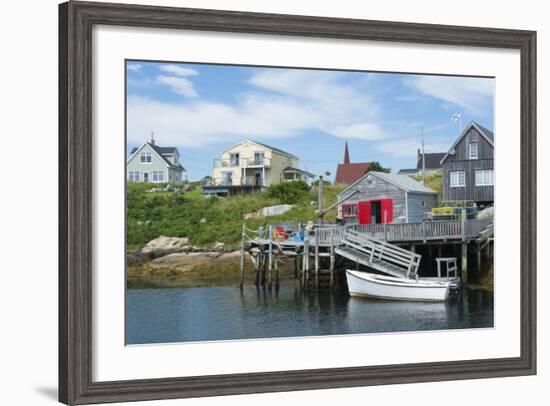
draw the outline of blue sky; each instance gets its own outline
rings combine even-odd
[[[343,161],[344,144],[348,140],[351,162],[378,161],[393,171],[416,166],[416,150],[420,148],[421,130],[423,125],[426,152],[446,152],[459,134],[459,122],[451,122],[451,114],[461,113],[463,127],[473,120],[492,130],[494,109],[494,79],[425,75],[252,67],[182,63],[127,62],[127,130],[128,150],[147,141],[153,131],[158,145],[178,147],[189,180],[196,180],[211,174],[213,160],[220,157],[221,151],[232,144],[244,139],[256,140],[282,149],[299,156],[301,168],[319,175],[328,170],[334,178],[337,164]]]

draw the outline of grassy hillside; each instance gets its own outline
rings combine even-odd
[[[440,172],[436,172],[432,173],[426,173],[426,186],[437,192],[438,200],[439,205],[442,201],[443,178],[443,174]],[[418,181],[422,182],[422,176],[415,176],[414,179]]]
[[[280,216],[245,221],[248,227],[255,228],[268,222],[287,221],[306,221],[316,219],[315,209],[318,203],[318,188],[307,189],[297,181],[270,188],[262,193],[221,198],[216,197],[206,198],[202,196],[200,188],[184,193],[146,193],[153,185],[128,183],[127,208],[127,238],[128,250],[134,250],[160,235],[182,237],[189,237],[191,245],[202,246],[209,246],[218,241],[223,242],[228,246],[237,246],[240,240],[243,215],[267,206],[286,203],[294,204],[297,206]],[[324,208],[336,202],[338,193],[344,189],[341,185],[335,186],[326,185],[325,190]],[[333,210],[324,217],[328,220],[335,218],[337,210]]]

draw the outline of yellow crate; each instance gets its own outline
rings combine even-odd
[[[440,207],[438,208],[432,208],[432,215],[436,216],[449,215],[454,215],[455,213],[455,208],[453,207]]]

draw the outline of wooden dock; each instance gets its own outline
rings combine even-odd
[[[458,253],[462,281],[468,281],[468,245],[473,243],[477,250],[477,269],[481,269],[481,252],[484,247],[489,257],[492,238],[492,220],[470,219],[437,221],[419,223],[358,225],[322,224],[279,223],[255,230],[248,229],[243,224],[243,236],[241,254],[244,259],[245,250],[250,254],[256,273],[256,282],[257,286],[278,287],[279,283],[278,264],[283,259],[294,259],[295,278],[300,279],[300,285],[305,288],[318,288],[322,285],[335,289],[337,277],[336,261],[341,258],[386,274],[401,277],[416,277],[422,256],[416,253],[417,246],[429,246],[429,261],[433,259],[432,246],[436,244],[441,258],[442,246],[451,245],[461,248]],[[244,281],[244,265],[241,265],[241,288]],[[285,230],[285,239],[275,231]]]

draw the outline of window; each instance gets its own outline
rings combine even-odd
[[[346,217],[356,217],[357,215],[357,206],[355,205],[343,205],[343,216]]]
[[[143,163],[151,163],[152,161],[152,159],[151,152],[145,151],[140,153],[140,162]]]
[[[494,171],[492,170],[476,170],[475,173],[475,182],[476,186],[493,186],[494,184]]]
[[[469,159],[478,159],[478,144],[476,143],[469,143]]]
[[[239,166],[239,153],[230,153],[230,166]]]
[[[264,159],[264,152],[255,152],[254,155],[254,165],[263,165]]]
[[[464,187],[465,185],[465,172],[463,171],[451,171],[450,174],[450,187]]]
[[[135,182],[139,182],[140,178],[140,172],[138,171],[129,171],[129,181]]]
[[[153,182],[163,182],[164,180],[164,172],[162,171],[153,171],[152,175],[153,177]]]

